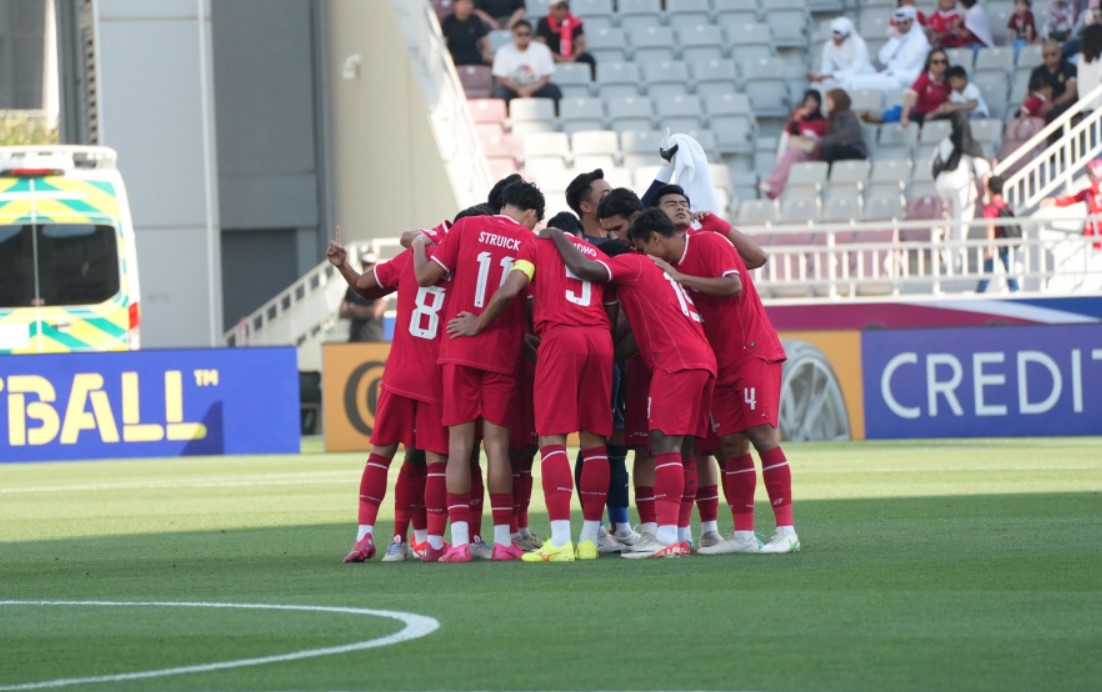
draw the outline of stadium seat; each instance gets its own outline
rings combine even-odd
[[[1013,110],[1024,100],[1026,87],[1028,80],[1028,74],[1024,76],[1022,88],[1018,99],[1009,101],[1007,91],[1008,82],[1005,74],[983,73],[977,75],[974,81],[988,107],[991,117],[1002,120],[1007,113],[1008,107],[1013,103]]]
[[[717,147],[724,153],[752,153],[754,145],[755,120],[751,110],[749,99],[745,94],[725,92],[706,95],[704,101],[711,125],[710,129],[715,135]]]
[[[653,102],[649,97],[633,96],[612,97],[606,101],[607,112],[615,130],[622,132],[628,130],[646,131],[653,129]]]
[[[772,200],[746,200],[739,205],[736,217],[736,221],[745,225],[760,225],[769,224],[775,222],[777,214],[776,205]]]
[[[889,24],[889,20],[891,15],[890,10],[881,12],[871,11],[865,11],[861,12],[860,19],[858,23],[858,33],[867,41],[883,41],[887,39]],[[876,53],[870,44],[869,50],[871,59],[876,59]]]
[[[829,178],[831,185],[842,183],[859,183],[863,185],[868,181],[871,169],[871,165],[869,161],[865,160],[845,160],[835,162],[830,169]]]
[[[565,97],[584,97],[591,95],[592,73],[589,65],[584,63],[576,63],[565,62],[557,63],[551,81],[560,87]]]
[[[468,99],[486,99],[491,97],[493,90],[493,79],[490,67],[477,65],[463,65],[456,68],[461,83]]]
[[[517,98],[509,102],[510,119],[514,122],[539,121],[553,122],[555,118],[555,107],[553,99],[543,98]]]
[[[879,114],[884,110],[883,105],[884,96],[880,90],[874,89],[860,89],[849,94],[851,98],[851,108],[855,113],[870,112]]]
[[[487,161],[489,166],[491,177],[495,180],[499,180],[504,177],[520,170],[516,160],[512,157],[488,157]]]
[[[625,48],[627,44],[625,34],[621,28],[611,28],[599,27],[585,32],[587,49],[596,58],[598,66],[598,79],[600,75],[600,66],[605,63],[622,62],[627,58]]]
[[[894,122],[880,126],[877,148],[878,158],[910,158],[918,138],[918,127],[913,124],[905,128]]]
[[[510,131],[517,141],[521,141],[530,134],[544,132],[552,132],[557,130],[554,121],[546,120],[535,120],[531,121],[525,121],[511,122]]]
[[[1017,71],[1030,71],[1043,63],[1042,48],[1040,44],[1031,44],[1023,47],[1018,54],[1016,66]]]
[[[604,101],[599,98],[563,98],[559,104],[559,117],[563,132],[576,132],[582,130],[598,130],[604,128]]]
[[[658,61],[673,61],[674,55],[675,39],[672,28],[660,26],[648,25],[646,27],[633,30],[629,34],[633,52],[634,60],[639,63]]]
[[[592,20],[598,18],[610,18],[614,15],[613,4],[613,0],[571,0],[570,5],[572,13],[581,18],[586,22],[586,28],[588,29]]]
[[[861,197],[851,194],[832,194],[827,199],[822,212],[821,221],[825,223],[848,223],[857,221],[861,215]]]
[[[986,47],[979,51],[976,57],[975,68],[976,73],[994,73],[1005,78],[1014,68],[1014,52],[1012,47],[1004,46]]]
[[[797,188],[805,187],[814,189],[816,193],[821,192],[826,183],[828,178],[829,164],[821,161],[806,161],[793,164],[790,169],[785,191],[791,191]]]
[[[642,81],[639,66],[631,62],[598,62],[597,69],[597,84],[600,95],[606,99],[619,96],[632,96],[638,94],[639,86]]]
[[[1014,11],[1014,7],[1012,3],[1004,3],[988,2],[986,7],[990,22],[990,26],[996,47],[1009,44],[1007,26],[1010,18]]]
[[[648,165],[635,168],[632,174],[632,187],[637,190],[647,190],[655,179],[660,170],[661,166],[657,165]]]
[[[608,130],[591,130],[572,133],[570,137],[570,147],[575,159],[581,156],[589,156],[606,155],[615,157],[619,154],[620,148],[619,136],[616,132]]]
[[[777,47],[792,47],[806,50],[808,40],[807,33],[808,14],[804,0],[768,0],[765,17],[771,31],[773,39],[773,45]]]
[[[878,221],[902,218],[904,210],[902,197],[898,190],[875,190],[868,196],[862,212],[862,221]]]
[[[677,35],[678,42],[681,48],[681,58],[686,61],[717,59],[723,58],[723,46],[725,42],[722,32],[718,26],[710,25],[698,25],[678,30]]]
[[[507,113],[506,102],[501,99],[472,99],[467,102],[472,114],[473,119],[477,123],[486,123],[488,122],[504,124],[507,119]]]
[[[947,120],[929,120],[923,124],[919,138],[917,143],[922,147],[935,146],[950,135],[952,129],[951,122]],[[915,159],[919,161],[923,160],[917,152]]]
[[[673,61],[664,61],[660,62],[647,62],[642,65],[643,79],[647,86],[648,94],[653,97],[677,95],[682,95],[688,93],[689,75],[688,68],[685,63]]]
[[[785,73],[784,62],[776,58],[763,58],[748,66],[744,90],[749,97],[758,117],[771,117],[784,118],[789,115],[789,97],[787,84],[781,76]]]
[[[1001,120],[993,119],[976,119],[971,121],[971,126],[973,138],[984,146],[985,154],[992,155],[999,150],[999,146],[1001,142],[1003,126]]]
[[[527,165],[533,158],[556,158],[565,161],[570,152],[570,139],[567,134],[559,132],[547,132],[545,133],[536,133],[526,136],[523,141],[523,152]]]
[[[737,76],[737,69],[733,60],[705,60],[701,61],[690,61],[689,67],[696,90],[698,94],[708,93],[710,86],[715,86],[721,93],[730,93],[733,89]]]
[[[620,150],[623,156],[624,167],[631,169],[636,169],[646,166],[657,165],[659,149],[663,140],[663,135],[654,129],[645,131],[629,131],[620,133]]]
[[[519,150],[513,136],[502,132],[494,134],[484,135],[480,137],[484,151],[488,157],[495,157],[499,158],[503,157],[516,158]]]
[[[906,213],[906,221],[924,220],[941,222],[943,215],[943,205],[941,199],[935,195],[923,195],[913,197],[908,201]],[[929,241],[931,237],[932,227],[921,229],[904,229],[901,233],[901,239],[905,241],[917,241],[922,242]]]
[[[898,196],[904,192],[909,185],[912,173],[912,162],[909,157],[896,159],[881,158],[874,161],[870,177],[870,190],[873,195],[883,191],[889,191]]]
[[[710,21],[710,5],[709,0],[666,0],[666,7],[667,23],[676,30],[705,25]]]
[[[813,223],[819,221],[820,211],[820,203],[817,196],[799,196],[799,189],[786,188],[786,198],[782,201],[778,221],[785,223],[797,223],[802,222]]]
[[[759,45],[769,47],[773,46],[771,30],[768,24],[760,22],[753,22],[749,23],[723,24],[728,43],[733,47]]]
[[[700,115],[703,111],[699,96],[662,96],[654,100],[655,113],[658,117],[659,127],[667,127],[674,132],[684,132],[700,128]]]
[[[964,66],[971,75],[973,68],[974,54],[971,48],[948,48],[944,49],[950,66]]]

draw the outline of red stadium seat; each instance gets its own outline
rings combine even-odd
[[[487,98],[491,96],[493,88],[493,79],[490,66],[474,65],[463,65],[456,68],[468,99]]]
[[[475,123],[497,123],[503,126],[507,119],[507,110],[505,101],[501,99],[470,99],[468,102]]]

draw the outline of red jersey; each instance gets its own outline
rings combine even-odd
[[[657,368],[670,372],[693,369],[705,370],[714,375],[716,371],[716,360],[704,334],[699,313],[684,288],[656,266],[651,259],[641,253],[631,252],[600,261],[608,271],[611,281],[617,286],[619,299],[631,326],[640,355],[647,367],[653,371]]]
[[[686,234],[684,252],[675,265],[683,274],[711,278],[733,275],[738,275],[742,283],[742,292],[737,296],[716,296],[688,289],[703,318],[704,331],[715,353],[718,366],[718,383],[725,384],[733,380],[739,365],[748,357],[755,357],[768,362],[785,361],[786,355],[774,328],[770,321],[746,267],[734,246],[726,239],[716,233],[698,232]]]
[[[521,246],[535,236],[531,231],[507,216],[498,215],[463,218],[451,228],[431,259],[453,276],[447,302],[445,323],[464,311],[479,315],[512,269]],[[477,336],[454,338],[445,332],[442,336],[438,362],[462,365],[478,369],[510,375],[516,373],[527,326],[526,310],[523,301],[513,301],[492,325]]]
[[[1068,206],[1078,203],[1085,202],[1088,207],[1088,214],[1093,217],[1102,215],[1102,185],[1093,182],[1089,187],[1083,189],[1073,195],[1054,197],[1055,206]],[[1099,222],[1091,220],[1084,225],[1084,236],[1102,236],[1102,229]],[[1093,242],[1094,249],[1102,249],[1102,242]]]
[[[922,72],[909,89],[917,94],[915,103],[913,108],[916,113],[925,114],[933,111],[940,105],[948,101],[950,92],[950,88],[946,79],[935,81],[931,79],[928,73]]]
[[[445,280],[432,287],[422,287],[418,285],[410,251],[406,250],[391,260],[376,265],[373,269],[376,282],[383,287],[398,289],[397,312],[391,348],[383,374],[381,386],[405,397],[428,403],[439,403],[441,399],[441,379],[434,373],[439,350],[440,336],[444,331],[443,314],[449,282]]]
[[[541,336],[552,326],[598,328],[607,331],[611,328],[603,303],[605,285],[579,280],[565,265],[552,240],[536,238],[525,243],[517,256],[517,268],[528,274],[530,282],[529,288],[534,300],[534,320],[535,332]],[[567,236],[571,241],[588,259],[604,261],[608,259],[606,255],[586,241]]]
[[[954,32],[963,31],[964,16],[956,9],[945,12],[939,9],[929,16],[927,23],[927,27],[936,38],[940,38],[940,46],[946,48],[968,45],[968,34],[960,35]]]
[[[1018,39],[1031,39],[1036,37],[1036,29],[1034,16],[1031,11],[1027,11],[1021,15],[1015,13],[1010,16],[1007,26],[1008,30],[1015,31]]]

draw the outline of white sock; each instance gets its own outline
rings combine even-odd
[[[451,527],[452,545],[457,546],[465,545],[470,543],[469,528],[468,522],[463,521],[453,522]]]
[[[707,521],[701,523],[701,533],[718,532],[718,521]]]
[[[624,537],[630,535],[632,531],[631,525],[628,523],[616,523],[613,527],[613,534],[620,537]]]
[[[560,547],[564,546],[571,541],[571,528],[569,520],[554,520],[550,522],[551,524],[551,544],[555,547]]]
[[[443,536],[427,535],[427,540],[430,546],[434,549],[438,550],[444,548],[444,541]]]
[[[739,541],[744,542],[752,540],[756,537],[754,531],[734,531],[734,538]]]
[[[657,532],[658,526],[656,522],[649,522],[641,524],[640,529],[640,533],[649,533],[654,534]]]
[[[357,538],[357,542],[363,539],[366,535],[371,534],[373,535],[373,525],[367,524],[361,524],[358,529]]]
[[[796,533],[792,525],[788,525],[786,526],[778,526],[777,529],[779,531],[784,535],[790,537],[796,537]]]
[[[678,542],[678,528],[674,525],[662,525],[664,526],[659,526],[655,535],[658,542],[667,546]]]
[[[415,529],[414,532],[414,536],[415,542],[419,544],[424,543],[427,539],[427,529],[423,529],[419,530]]]
[[[595,543],[598,539],[599,535],[599,531],[602,527],[602,523],[599,521],[585,521],[582,528],[579,539],[579,542],[583,542],[590,541]]]
[[[677,527],[678,542],[686,542],[691,541],[692,538],[691,527]]]
[[[510,526],[507,524],[498,525],[494,524],[494,543],[501,544],[507,546],[511,544]]]

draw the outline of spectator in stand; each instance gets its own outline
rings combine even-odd
[[[981,146],[973,140],[969,121],[965,113],[959,111],[951,114],[952,130],[949,137],[943,140],[934,151],[930,164],[936,190],[943,203],[948,219],[960,221],[956,226],[952,245],[944,255],[948,263],[958,271],[964,268],[965,249],[963,243],[968,238],[971,222],[975,217],[977,197],[977,180],[984,180],[991,171],[990,165],[985,157]]]
[[[1102,84],[1102,25],[1096,24],[1088,24],[1083,30],[1080,40],[1080,51],[1077,69],[1077,87],[1081,100]],[[1102,107],[1102,98],[1095,98],[1092,102],[1083,106],[1085,113]]]
[[[914,0],[897,0],[897,8],[902,7],[910,7],[915,10],[916,21],[924,30],[928,22],[926,15],[922,11],[917,9]],[[897,35],[896,24],[896,19],[894,15],[889,19],[889,35],[893,36]]]
[[[537,24],[535,36],[536,40],[548,46],[556,63],[571,62],[581,62],[589,65],[592,79],[596,79],[596,61],[594,56],[586,52],[586,42],[583,23],[581,19],[570,13],[568,0],[558,0],[550,4],[548,16],[540,19]]]
[[[915,7],[896,7],[891,16],[895,19],[895,30],[898,34],[891,37],[880,50],[878,57],[885,70],[876,74],[856,75],[846,80],[845,89],[850,92],[859,89],[878,89],[886,94],[893,89],[910,86],[922,71],[922,66],[930,49],[930,43],[915,18]]]
[[[828,117],[827,132],[819,141],[817,159],[831,164],[836,160],[868,159],[868,151],[864,141],[861,125],[856,115],[851,109],[851,99],[843,89],[833,89],[826,94],[826,101]]]
[[[989,110],[978,87],[969,81],[967,71],[963,66],[957,65],[950,68],[947,77],[950,89],[949,100],[947,104],[943,104],[945,112],[964,111],[968,113],[969,118],[990,118]]]
[[[809,72],[807,77],[810,82],[818,84],[820,89],[827,90],[838,87],[850,77],[857,75],[871,74],[875,72],[870,59],[867,45],[862,37],[857,33],[851,20],[845,17],[838,17],[831,21],[832,39],[823,45],[818,71]]]
[[[946,112],[945,106],[949,99],[949,86],[946,78],[948,70],[948,58],[944,49],[934,48],[927,56],[923,71],[906,92],[899,120],[901,127],[907,127],[912,120],[921,126],[926,120],[945,116]]]
[[[1084,235],[1098,238],[1102,238],[1102,230],[1099,219],[1102,215],[1102,162],[1102,158],[1098,158],[1089,162],[1086,169],[1089,185],[1072,195],[1060,196],[1042,200],[1039,206],[1046,207],[1052,206],[1063,207],[1086,202],[1089,218],[1084,227]],[[1096,250],[1102,250],[1102,241],[1095,241],[1092,246]]]
[[[1004,209],[1008,206],[1002,195],[1004,181],[1002,177],[997,175],[993,175],[988,177],[985,183],[988,199],[988,203],[984,206],[983,215],[984,219],[992,220],[1000,218]],[[991,275],[994,271],[995,239],[1006,237],[1006,225],[990,223],[986,227],[986,235],[988,243],[984,253],[983,271],[985,275]],[[1012,248],[1006,244],[998,246],[997,253],[1007,275],[1007,285],[1010,292],[1017,292],[1020,288],[1017,279],[1010,274],[1013,265]],[[989,278],[985,276],[977,285],[976,293],[985,293],[990,283]]]
[[[964,46],[973,48],[974,53],[978,52],[981,48],[994,46],[995,42],[991,29],[990,20],[985,7],[976,0],[959,0],[964,9],[963,20],[964,29],[967,33]]]
[[[1052,90],[1051,100],[1040,106],[1040,115],[1052,121],[1078,99],[1076,66],[1072,65],[1062,53],[1059,43],[1054,40],[1047,40],[1042,45],[1043,64],[1036,67],[1031,74],[1030,83],[1034,83],[1034,76],[1038,75],[1050,83]]]
[[[523,19],[526,11],[525,0],[476,0],[475,14],[492,30],[513,29],[517,23]]]
[[[349,287],[339,307],[339,317],[350,320],[349,342],[381,342],[386,341],[383,319],[387,305],[387,299],[376,299],[370,300],[356,291],[354,287]],[[360,254],[360,260],[363,272],[371,271],[377,263],[377,255],[371,251]]]
[[[441,29],[455,65],[479,65],[491,63],[492,58],[487,37],[488,33],[486,26],[474,13],[474,0],[456,0],[453,13],[444,18],[441,23]]]
[[[822,136],[826,134],[827,121],[822,114],[822,97],[817,90],[810,89],[805,92],[803,102],[794,111],[785,126],[781,143],[781,153],[772,171],[760,184],[760,191],[770,199],[775,199],[783,193],[791,166],[796,163],[811,160],[811,153]]]
[[[948,48],[961,47],[970,44],[967,31],[964,27],[964,16],[958,8],[956,0],[938,0],[938,9],[929,17],[927,26],[931,45],[935,47]]]
[[[517,97],[540,97],[554,99],[556,102],[562,98],[562,93],[558,86],[549,81],[554,69],[554,62],[549,48],[541,43],[532,41],[533,31],[530,22],[522,19],[515,24],[512,31],[513,43],[502,46],[494,56],[492,73],[497,79],[493,92],[494,98],[501,98],[507,101]]]
[[[1080,11],[1076,0],[1047,0],[1048,10],[1043,34],[1046,39],[1061,43],[1071,38],[1073,31],[1078,24]]]
[[[1044,106],[1052,101],[1053,83],[1043,75],[1035,71],[1031,74],[1028,87],[1029,93],[1023,102],[1018,117],[1032,117],[1048,119]]]
[[[1008,36],[1014,49],[1016,62],[1022,47],[1032,43],[1038,38],[1034,16],[1031,10],[1031,0],[1015,0],[1014,11],[1007,24]]]

